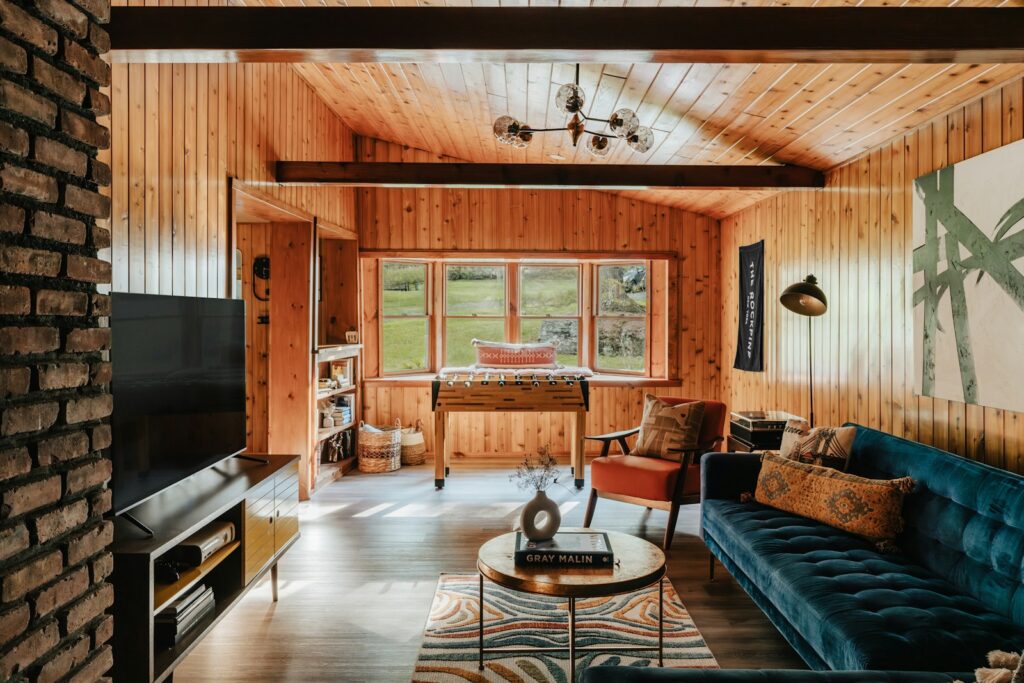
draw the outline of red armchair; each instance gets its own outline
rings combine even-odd
[[[601,455],[590,464],[592,488],[584,520],[584,527],[590,527],[598,497],[669,511],[669,517],[662,546],[667,551],[672,543],[680,505],[699,502],[700,494],[700,456],[705,452],[718,450],[723,439],[727,409],[725,404],[717,401],[705,401],[705,410],[697,448],[680,451],[680,461],[630,455],[627,437],[639,432],[639,428],[585,438],[602,442]],[[663,401],[673,405],[691,402],[699,399],[658,397]],[[611,456],[609,450],[612,442],[616,442],[623,454]]]

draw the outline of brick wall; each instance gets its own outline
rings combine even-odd
[[[97,149],[109,146],[109,130],[95,119],[109,115],[109,98],[99,90],[109,85],[110,68],[99,56],[110,48],[103,24],[109,19],[109,0],[0,0],[0,680],[43,682],[69,680],[79,683],[101,680],[111,666],[112,588],[107,581],[113,561],[106,548],[113,538],[108,490],[111,398],[107,387],[111,370],[104,358],[110,342],[107,320],[110,300],[96,286],[110,281],[110,264],[96,257],[110,243],[109,231],[96,223],[108,217],[109,203],[97,190],[110,183],[110,169],[96,158]]]

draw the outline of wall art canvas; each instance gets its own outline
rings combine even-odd
[[[917,394],[1024,412],[1024,210],[1024,141],[1019,141],[917,178],[914,182],[913,217],[913,292],[915,389]]]

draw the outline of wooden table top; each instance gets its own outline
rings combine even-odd
[[[615,565],[613,569],[534,568],[518,567],[514,560],[514,548],[517,532],[510,532],[487,541],[479,549],[477,566],[482,575],[499,585],[511,589],[530,593],[562,597],[604,597],[633,591],[651,585],[664,576],[666,569],[665,556],[661,549],[646,540],[615,531],[604,531],[608,536],[615,559]],[[559,531],[602,531],[597,529],[564,528]]]

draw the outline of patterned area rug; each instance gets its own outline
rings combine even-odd
[[[442,574],[438,583],[413,677],[415,683],[479,683],[497,681],[521,683],[568,683],[568,653],[507,656],[489,652],[485,657],[485,671],[478,670],[478,576],[466,574]],[[485,581],[485,646],[490,647],[567,646],[567,605],[565,600],[514,592]],[[657,646],[657,591],[655,587],[614,597],[577,600],[577,646],[628,643],[644,646]],[[671,584],[666,580],[664,590],[664,666],[677,668],[718,668],[717,663]],[[658,666],[655,652],[588,653],[580,653],[576,666],[577,674],[591,666],[607,665]]]

